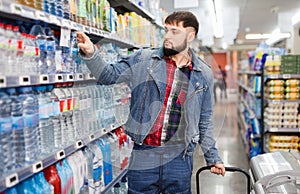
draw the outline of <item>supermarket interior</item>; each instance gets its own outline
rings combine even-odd
[[[271,193],[300,194],[300,16],[300,0],[108,0],[0,0],[0,194],[97,194],[156,193],[160,194],[175,193],[237,194],[246,193],[258,194]],[[146,74],[136,74],[129,80],[127,71],[118,72],[125,62],[139,61],[130,69],[142,71],[136,66],[142,59],[137,54],[140,50],[155,51],[167,45],[164,41],[170,29],[164,22],[165,18],[175,11],[191,11],[199,21],[199,30],[189,47],[196,59],[208,65],[213,84],[197,90],[199,83],[191,97],[187,94],[192,86],[184,91],[184,81],[178,79],[176,63],[171,83],[163,81],[166,92],[165,99],[159,98],[165,108],[158,112],[154,125],[147,120],[148,114],[142,115],[148,107],[150,117],[156,106],[155,102],[148,104],[147,100],[148,84],[151,98],[157,98],[151,85],[158,83],[156,91],[161,88],[150,67],[144,65]],[[161,136],[171,133],[181,134],[181,121],[186,128],[184,141],[192,128],[197,128],[198,141],[191,159],[191,180],[189,192],[171,192],[161,186],[161,178],[157,182],[158,192],[136,192],[129,189],[129,166],[133,165],[133,150],[146,143],[145,138],[155,138],[149,131],[160,125]],[[219,155],[226,170],[225,176],[216,175],[208,170],[216,164],[208,164],[208,150],[201,144],[211,131]],[[108,64],[116,71],[107,73],[108,77],[123,73],[116,81],[104,81],[90,64],[100,54],[99,64]],[[187,118],[183,110],[197,109],[184,101],[199,102],[201,116],[193,116],[197,127],[188,127],[190,119],[181,119],[181,112]],[[94,54],[89,58],[80,46],[77,32],[84,32],[92,43]],[[138,127],[133,134],[127,128],[138,113],[142,113],[135,121],[145,139],[137,143]],[[203,99],[210,98],[212,122],[204,126],[208,104]],[[184,100],[179,105],[179,121],[176,120],[176,108],[167,103],[177,104],[182,91]],[[188,77],[205,72],[193,69],[196,62],[192,61],[193,66]],[[134,83],[141,75],[145,75],[143,83]],[[164,147],[166,139],[159,139],[159,147]],[[142,126],[149,126],[145,135]],[[177,23],[173,35],[181,24]],[[167,55],[160,60],[169,61]],[[141,111],[135,114],[132,110]]]

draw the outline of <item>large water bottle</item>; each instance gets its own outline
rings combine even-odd
[[[25,160],[27,163],[31,163],[35,161],[39,155],[38,142],[38,123],[39,119],[38,110],[38,100],[36,96],[32,93],[32,88],[30,87],[21,87],[17,89],[19,94],[19,97],[22,103],[23,107],[24,129],[25,152]]]
[[[11,109],[11,104],[12,100],[11,99],[6,93],[2,92],[0,92],[0,141],[0,151],[2,158],[0,161],[0,172],[3,173],[3,171],[7,171],[11,169],[13,166],[12,156],[13,152],[12,147],[13,146],[12,141],[13,136],[12,131]]]
[[[53,85],[48,85],[48,94],[52,102],[52,114],[50,115],[50,119],[51,119],[53,123],[54,133],[54,145],[55,149],[61,148],[62,146],[62,138],[61,129],[60,114],[60,100],[57,95],[56,95],[58,91],[57,92],[54,88],[53,90]],[[62,104],[64,104],[64,101],[62,101],[61,100]]]
[[[36,38],[36,49],[37,47],[39,51],[38,64],[38,72],[41,74],[47,74],[48,70],[46,62],[45,62],[47,54],[46,47],[47,49],[47,38],[44,29],[41,25],[35,24],[31,29],[30,34],[34,35]]]
[[[46,154],[51,153],[54,149],[54,128],[52,120],[50,118],[50,113],[52,102],[48,95],[46,95],[46,86],[39,86],[35,88],[36,93],[37,91],[37,96],[39,104],[39,141],[40,149],[41,153]]]
[[[71,65],[74,70],[75,74],[77,72],[82,72],[82,70],[80,68],[79,64],[79,60],[78,53],[79,49],[77,44],[76,33],[71,33],[71,38],[70,43],[71,41],[70,48],[71,62],[70,66]]]
[[[12,25],[8,24],[6,25],[5,26],[6,33],[7,39],[7,53],[6,51],[7,59],[7,73],[10,74],[10,75],[15,73],[16,67],[16,62],[17,44],[17,39],[16,35],[13,31],[13,29]]]
[[[53,94],[58,97],[60,108],[60,112],[59,116],[60,117],[56,117],[57,119],[59,118],[60,126],[60,133],[59,133],[56,128],[54,132],[57,133],[54,140],[58,142],[55,144],[65,145],[67,140],[65,140],[67,128],[66,121],[66,114],[63,114],[68,111],[67,106],[67,101],[66,96],[63,90],[62,89],[62,85],[61,83],[57,83],[52,91]],[[55,126],[56,122],[56,121],[53,121]],[[59,136],[61,137],[59,141]]]
[[[47,27],[46,26],[45,31],[47,39],[46,44],[47,42],[46,53],[46,61],[48,72],[48,74],[55,74],[56,72],[56,64],[55,60],[56,46],[54,34],[52,32],[51,28]]]
[[[71,92],[73,99],[73,123],[75,139],[77,139],[82,138],[83,134],[82,121],[83,123],[82,114],[82,113],[80,109],[80,92],[78,87],[71,87],[73,88],[69,88]]]
[[[24,131],[24,127],[23,110],[23,106],[18,96],[15,88],[8,88],[6,92],[9,94],[12,101],[11,108],[12,125],[13,135],[13,149],[14,147],[13,154],[13,163],[15,163],[16,168],[23,166],[25,161],[25,152]]]
[[[0,56],[2,59],[0,62],[0,70],[1,68],[0,74],[1,74],[5,75],[7,70],[7,46],[8,42],[6,32],[4,27],[4,23],[0,22]]]
[[[67,111],[63,112],[63,114],[65,117],[65,121],[67,126],[65,135],[64,139],[66,144],[73,143],[75,139],[75,135],[73,123],[73,98],[72,93],[69,87],[73,86],[71,82],[68,83],[64,83],[63,86],[63,92],[65,93],[67,101]]]

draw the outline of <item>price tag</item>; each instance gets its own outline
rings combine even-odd
[[[103,133],[104,135],[107,131],[106,128],[102,128],[101,130]]]
[[[74,30],[78,30],[78,27],[76,22],[72,22],[70,23],[71,25],[71,29]]]
[[[80,141],[77,141],[75,145],[76,149],[79,149],[83,147],[84,145],[82,141],[83,140],[78,140]]]
[[[6,77],[4,76],[0,76],[0,87],[6,87],[7,85]]]
[[[111,124],[111,130],[115,129],[115,124]]]
[[[35,14],[36,18],[39,20],[43,21],[48,22],[49,20],[46,16],[44,12],[37,10],[36,9]]]
[[[60,46],[65,47],[70,47],[70,40],[71,30],[68,28],[62,27],[61,30],[60,42]]]
[[[123,124],[124,126],[125,122],[122,118],[121,123],[122,126]]]
[[[40,80],[39,78],[40,82],[39,80],[40,84],[45,84],[49,83],[49,76],[47,75],[40,75]]]
[[[32,19],[35,19],[36,17],[35,13],[33,11],[29,10],[23,10],[23,15],[22,16]]]
[[[19,182],[18,175],[17,173],[14,173],[10,175],[5,178],[5,186],[7,187],[11,187],[15,185]]]
[[[62,20],[62,27],[64,27],[70,29],[71,27],[71,22],[69,20],[63,19]]]
[[[94,74],[89,73],[91,74],[88,74],[88,79],[92,80],[96,78],[92,75]]]
[[[93,134],[92,133],[89,137],[90,142],[91,141],[95,140],[95,135]]]
[[[63,82],[63,75],[61,74],[56,74],[55,77],[55,82]]]
[[[278,132],[280,130],[277,128],[270,128],[270,131],[273,132]]]
[[[90,31],[90,27],[86,26],[84,26],[84,32],[89,33],[90,33],[91,29]]]
[[[290,79],[291,78],[291,74],[283,74],[283,78],[286,79]]]
[[[76,74],[76,78],[74,78],[78,81],[80,81],[84,80],[84,77],[82,73],[78,73],[80,74]]]
[[[56,153],[56,158],[57,160],[61,160],[61,159],[65,158],[65,154],[64,150],[62,150]]]
[[[50,14],[49,17],[49,19],[50,23],[55,24],[59,26],[61,26],[61,22],[59,18],[56,16]]]
[[[72,74],[68,74],[66,78],[66,80],[67,82],[74,81],[74,75]]]
[[[273,104],[278,104],[282,102],[279,100],[271,100],[270,102]]]
[[[19,84],[22,85],[30,85],[30,77],[28,76],[20,76],[19,79]]]
[[[42,170],[43,169],[43,165],[42,161],[40,161],[32,165],[32,172],[35,173],[36,173]]]
[[[14,3],[10,5],[10,9],[11,13],[17,14],[18,15],[22,15],[23,13],[23,9],[21,5],[15,4]]]
[[[278,74],[272,74],[268,76],[272,79],[278,79],[279,78]]]

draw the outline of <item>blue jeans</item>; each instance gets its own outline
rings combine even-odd
[[[187,155],[183,159],[183,154],[184,146],[179,145],[177,146],[171,146],[167,147],[163,146],[157,147],[152,146],[140,145],[135,144],[131,155],[129,168],[127,173],[128,181],[128,194],[177,194],[191,194],[191,178],[193,167],[192,155]]]

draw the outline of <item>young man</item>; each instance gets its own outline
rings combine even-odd
[[[129,168],[127,173],[129,189],[128,193],[138,194],[171,193],[191,193],[191,178],[193,167],[193,154],[196,144],[199,143],[203,151],[207,165],[211,165],[211,173],[225,175],[225,169],[216,149],[213,134],[213,78],[211,69],[206,63],[198,58],[189,47],[198,32],[198,21],[192,13],[185,11],[171,13],[165,20],[165,31],[163,48],[155,50],[141,49],[129,56],[124,57],[115,64],[105,64],[99,52],[86,35],[81,32],[77,33],[78,45],[82,52],[82,57],[86,62],[90,70],[101,84],[112,84],[122,82],[129,82],[132,90],[130,112],[129,118],[125,125],[125,130],[135,143],[130,160]]]

